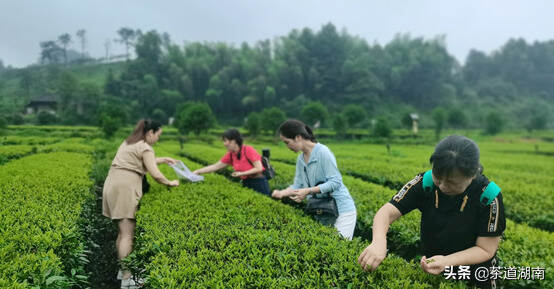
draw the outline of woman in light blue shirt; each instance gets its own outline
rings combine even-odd
[[[287,196],[296,202],[300,202],[307,198],[309,199],[316,195],[329,193],[330,196],[335,199],[339,215],[335,221],[334,225],[342,236],[348,240],[352,239],[356,221],[356,208],[353,200],[348,190],[342,181],[342,177],[337,167],[336,159],[328,147],[317,142],[310,127],[297,120],[287,120],[279,126],[280,138],[286,144],[288,148],[295,152],[301,152],[298,156],[296,164],[296,171],[293,185],[284,190],[273,190],[272,197],[280,199]]]

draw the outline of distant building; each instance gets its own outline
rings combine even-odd
[[[27,115],[32,114],[37,114],[42,111],[46,111],[55,114],[57,110],[58,106],[58,99],[57,95],[51,94],[44,94],[30,101],[25,108],[25,112]]]
[[[418,132],[418,126],[419,118],[418,114],[414,113],[410,113],[410,116],[412,120],[412,129],[415,136]]]

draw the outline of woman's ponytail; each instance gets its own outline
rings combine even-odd
[[[279,133],[287,138],[293,139],[299,135],[304,139],[309,140],[313,142],[317,142],[316,138],[313,133],[312,129],[301,121],[293,119],[289,119],[281,124],[279,128]]]
[[[307,125],[305,125],[304,128],[306,132],[306,135],[310,141],[314,142],[318,142],[317,141],[315,137],[311,128]]]
[[[138,121],[138,122],[135,126],[135,127],[131,135],[126,139],[126,143],[130,145],[135,143],[141,140],[145,140],[145,136],[146,134],[149,130],[153,130],[153,132],[155,132],[159,130],[161,126],[160,122],[149,119],[142,119]]]

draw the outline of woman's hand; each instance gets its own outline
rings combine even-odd
[[[177,163],[178,162],[174,159],[167,157],[163,157],[162,159],[164,163],[165,163],[169,165],[173,165]]]
[[[296,190],[290,189],[292,188],[286,188],[288,189],[280,190],[274,190],[272,194],[272,197],[276,198],[281,199],[284,197],[286,197],[290,196],[294,194]]]
[[[282,197],[282,191],[278,190],[273,190],[273,193],[272,191],[271,197],[278,199],[281,199]]]
[[[446,261],[447,261],[446,257],[442,255],[436,255],[432,257],[427,259],[426,256],[423,256],[420,261],[420,265],[423,270],[428,273],[435,275],[442,273],[447,265]]]
[[[386,243],[384,244],[380,242],[373,242],[367,247],[366,247],[359,257],[358,262],[363,269],[367,271],[374,271],[381,263],[385,259],[387,252]]]
[[[242,172],[238,172],[236,171],[232,173],[231,176],[234,177],[240,177],[244,175]]]
[[[293,195],[290,198],[295,201],[299,203],[303,201],[310,192],[310,190],[308,189],[299,189],[293,191]]]
[[[179,180],[172,180],[174,181],[170,181],[168,184],[168,186],[173,187],[179,186]]]

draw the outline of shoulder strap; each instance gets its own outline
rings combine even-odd
[[[246,148],[244,148],[244,155],[246,159],[249,163],[250,165],[254,167],[254,166],[253,162],[249,159],[246,153]],[[267,168],[264,165],[263,158],[264,158],[262,155],[261,159],[262,167]]]
[[[251,162],[246,153],[246,145],[242,146],[242,147],[244,151],[244,155],[246,159],[250,164],[252,166],[254,166],[252,162]]]
[[[432,190],[433,185],[434,185],[432,177],[432,170],[428,170],[428,171],[424,173],[423,178],[422,184],[424,191],[428,192]]]
[[[480,197],[480,203],[485,206],[487,206],[491,204],[493,200],[497,197],[501,190],[501,188],[494,182],[490,182],[484,190]],[[429,192],[432,188],[434,184],[432,178],[432,169],[424,173],[423,178],[422,184],[424,191]]]
[[[487,206],[491,204],[493,200],[497,197],[501,190],[501,188],[494,182],[490,182],[487,186],[483,192],[480,197],[480,203],[485,206]]]

